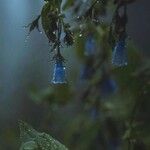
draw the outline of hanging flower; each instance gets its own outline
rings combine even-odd
[[[125,38],[122,38],[117,42],[112,54],[112,64],[115,66],[119,67],[126,66],[128,64],[127,60],[127,56],[126,45]]]
[[[96,48],[96,42],[93,36],[92,35],[88,35],[88,36],[85,43],[85,50],[84,54],[87,56],[90,56],[95,54]]]
[[[91,79],[91,78],[93,75],[95,71],[93,67],[86,64],[86,66],[85,64],[81,70],[80,77],[80,78],[86,80]]]
[[[56,62],[54,66],[54,70],[52,82],[54,84],[63,84],[67,83],[66,76],[65,67],[63,65],[63,61],[61,60],[56,60]]]
[[[105,77],[101,83],[101,87],[100,85],[101,89],[101,94],[103,97],[108,96],[116,92],[117,90],[117,85],[116,81],[108,77]]]

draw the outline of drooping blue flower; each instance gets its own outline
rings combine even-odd
[[[117,42],[112,54],[112,64],[115,66],[119,67],[126,66],[128,64],[127,57],[126,43],[125,38],[122,38]]]
[[[61,60],[57,60],[54,66],[54,69],[52,83],[55,84],[63,84],[67,83],[66,77],[66,73],[65,68],[63,65],[63,62]]]
[[[84,54],[87,56],[90,56],[95,54],[96,48],[96,42],[93,36],[91,35],[89,35],[86,40],[85,45],[85,50]]]
[[[90,79],[91,79],[91,78],[93,75],[95,71],[93,67],[89,65],[84,65],[82,69],[81,68],[80,78],[85,80]]]
[[[101,83],[101,95],[104,97],[108,96],[116,92],[118,87],[116,81],[108,77],[109,78],[104,78],[102,82]]]

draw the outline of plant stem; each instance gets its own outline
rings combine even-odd
[[[57,54],[60,55],[60,47],[61,41],[60,41],[62,29],[61,19],[59,17],[58,20],[58,33],[57,37],[58,35],[57,39],[58,37],[57,42],[58,42],[57,45]],[[61,13],[61,3],[59,3],[58,12],[60,16]]]

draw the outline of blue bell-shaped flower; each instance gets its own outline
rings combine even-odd
[[[84,54],[87,56],[90,56],[95,54],[96,48],[96,42],[93,36],[91,35],[89,35],[86,40],[85,45],[85,50]]]
[[[62,60],[56,60],[56,62],[54,66],[54,70],[52,82],[54,84],[63,84],[67,83],[66,77],[66,73],[65,68],[63,65],[63,64]]]
[[[108,78],[103,79],[103,81],[101,83],[101,95],[104,97],[108,96],[116,92],[118,87],[117,86],[117,82],[116,84],[115,80],[112,79],[108,77]]]
[[[83,80],[87,80],[92,78],[92,77],[95,72],[94,68],[91,66],[86,64],[86,66],[85,64],[81,70],[80,74],[80,78]]]
[[[119,67],[126,66],[128,63],[127,58],[127,54],[126,45],[125,38],[122,38],[117,42],[112,54],[112,64],[115,66]]]

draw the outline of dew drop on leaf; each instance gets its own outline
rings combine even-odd
[[[79,37],[82,37],[84,35],[80,34],[79,33]]]

